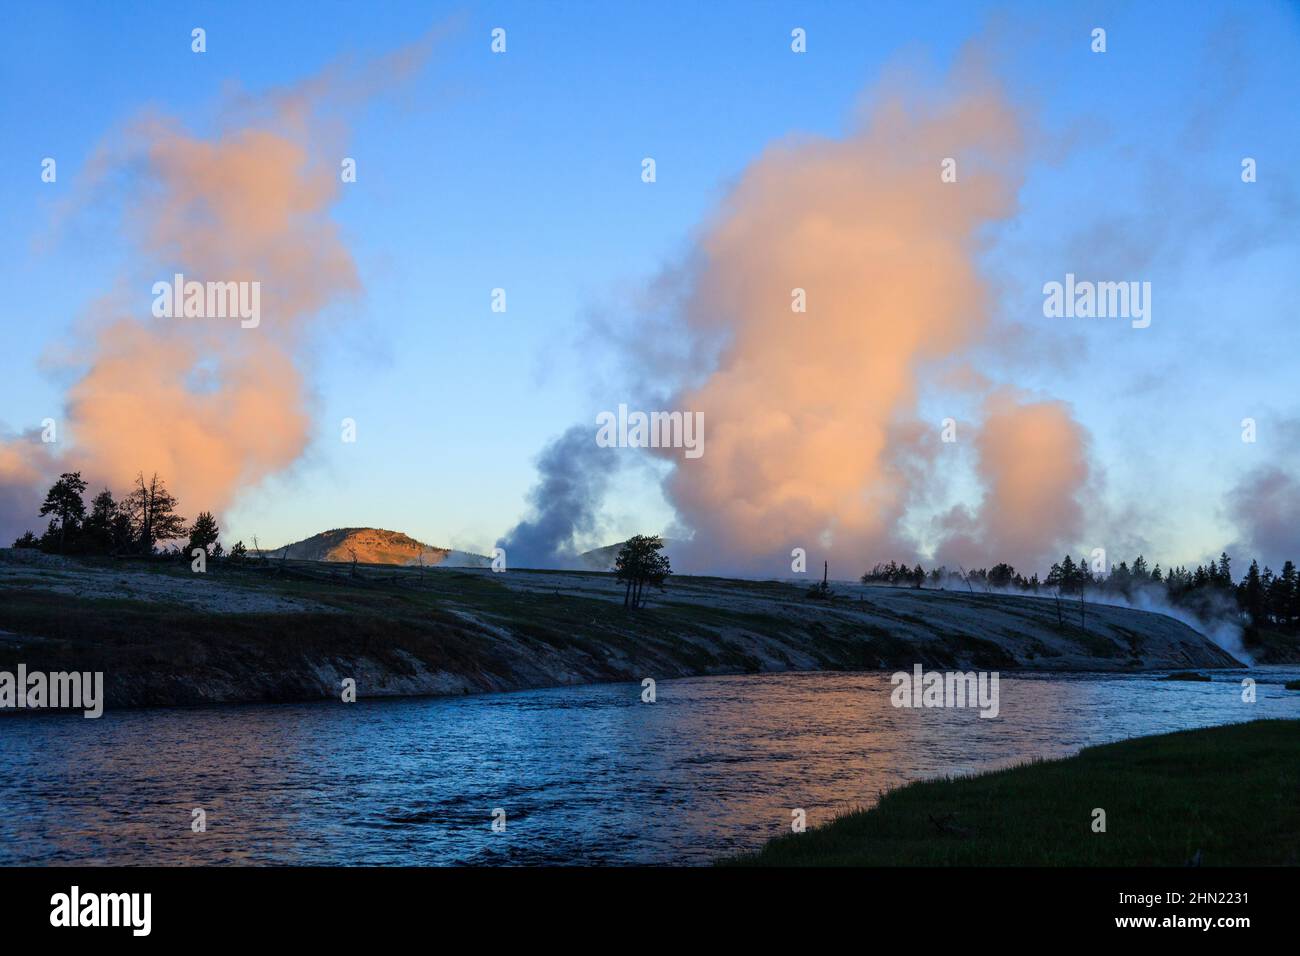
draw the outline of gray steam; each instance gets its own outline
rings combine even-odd
[[[1188,626],[1243,663],[1254,667],[1253,655],[1244,647],[1241,616],[1233,600],[1223,595],[1206,595],[1202,606],[1197,611],[1171,603],[1164,588],[1149,584],[1135,588],[1129,596],[1092,589],[1086,592],[1085,598],[1088,603],[1160,614],[1174,619]],[[1031,598],[1052,599],[1056,591],[1045,588],[1039,593],[1022,591],[1016,588],[996,587],[979,584],[978,592]],[[939,587],[960,590],[968,587],[965,579],[950,572],[944,578]],[[928,580],[921,587],[929,589],[937,586]]]
[[[538,460],[539,481],[529,493],[531,515],[517,524],[496,544],[505,551],[508,566],[534,568],[578,568],[578,539],[593,532],[597,525],[597,512],[616,466],[616,455],[596,444],[594,426],[575,425],[545,448]]]

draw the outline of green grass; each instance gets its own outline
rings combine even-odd
[[[327,579],[319,566],[271,561],[268,567],[223,567],[211,575],[216,582],[325,606],[325,611],[206,612],[156,599],[137,599],[126,587],[121,597],[110,599],[79,598],[22,586],[0,587],[0,630],[39,640],[0,647],[0,668],[22,657],[30,666],[102,669],[113,675],[169,673],[201,680],[214,667],[224,675],[301,674],[307,660],[370,658],[398,674],[410,671],[409,655],[433,669],[463,675],[484,688],[547,683],[534,664],[567,654],[563,667],[590,680],[630,679],[649,668],[666,675],[760,669],[761,662],[718,634],[724,629],[743,631],[774,623],[760,615],[718,613],[693,620],[689,609],[658,605],[630,613],[621,603],[573,593],[509,588],[491,575],[444,570],[420,575],[417,569],[363,566],[354,580],[340,567]],[[170,576],[190,584],[193,575],[181,561],[108,566],[130,575]],[[461,611],[513,635],[505,640],[460,616]]]
[[[873,810],[851,812],[822,827],[773,839],[757,853],[720,861],[728,865],[806,866],[993,865],[1101,866],[1185,866],[1198,855],[1201,865],[1297,865],[1300,861],[1300,720],[1266,720],[1142,738],[1088,748],[1068,759],[1036,762],[979,776],[916,783],[888,792]],[[1106,833],[1092,832],[1094,808],[1106,810]]]
[[[10,589],[0,604],[0,629],[43,638],[35,647],[43,666],[114,670],[163,665],[179,667],[217,660],[227,670],[242,664],[256,668],[272,661],[297,663],[304,654],[369,654],[402,674],[411,667],[397,651],[412,653],[435,666],[493,668],[494,662],[474,635],[454,616],[434,610],[403,620],[401,628],[394,628],[394,617],[313,612],[216,614],[153,601],[78,598],[75,602],[51,592]],[[20,656],[11,646],[2,650],[4,659]]]

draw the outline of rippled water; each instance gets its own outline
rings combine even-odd
[[[0,719],[0,864],[115,863],[209,864],[702,863],[789,830],[791,808],[805,807],[811,826],[850,806],[873,804],[879,792],[915,779],[983,770],[1034,757],[1067,755],[1090,743],[1261,717],[1300,717],[1300,693],[1284,691],[1282,681],[1300,676],[1293,668],[1215,673],[1212,683],[1162,682],[1151,676],[1002,676],[1000,718],[980,719],[976,710],[910,710],[891,707],[889,674],[793,674],[699,678],[659,683],[656,704],[641,704],[639,684],[601,685],[449,699],[218,707],[105,713],[104,718],[8,716]],[[1241,678],[1260,680],[1256,704],[1241,701]],[[207,832],[191,832],[191,810],[206,809]],[[493,809],[506,810],[506,831],[491,831]]]

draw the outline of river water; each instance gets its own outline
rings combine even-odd
[[[695,678],[658,683],[655,703],[642,703],[639,684],[594,685],[472,697],[105,712],[99,720],[59,715],[0,717],[0,865],[21,864],[701,864],[790,830],[791,810],[803,808],[811,827],[846,808],[873,804],[879,792],[917,779],[981,771],[1036,757],[1064,756],[1096,742],[1263,717],[1300,717],[1300,693],[1282,688],[1300,669],[1267,668],[1215,673],[1212,683],[1162,682],[1155,676],[1002,675],[999,717],[983,720],[976,709],[904,709],[891,706],[889,673],[817,673]],[[1242,701],[1242,677],[1258,681],[1255,703]],[[195,808],[205,811],[206,832],[192,830]],[[493,831],[493,813],[503,809],[505,830]]]

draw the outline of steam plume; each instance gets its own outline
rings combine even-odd
[[[508,565],[518,567],[550,568],[577,566],[578,538],[595,530],[597,511],[615,467],[615,457],[608,449],[597,447],[593,428],[576,424],[546,447],[538,461],[539,480],[528,496],[533,509],[531,517],[519,522],[497,544],[506,551]]]
[[[1023,138],[1021,118],[996,87],[969,71],[956,80],[961,94],[929,102],[889,88],[859,128],[842,140],[798,139],[773,146],[748,168],[698,241],[699,267],[680,316],[687,331],[700,338],[724,337],[712,375],[678,393],[675,407],[703,410],[709,433],[707,454],[695,461],[677,459],[666,488],[681,517],[697,531],[688,565],[770,570],[788,561],[791,547],[834,549],[857,565],[869,556],[910,550],[899,524],[912,499],[919,452],[923,475],[937,467],[933,444],[900,440],[916,433],[916,404],[930,363],[963,361],[990,328],[991,296],[976,262],[985,228],[1014,214]],[[992,402],[979,448],[990,493],[978,521],[985,544],[1025,550],[1035,541],[1053,541],[1078,520],[1069,500],[1088,471],[1082,463],[1082,432],[1061,405],[1028,406]],[[957,182],[941,182],[941,162],[956,159]],[[807,313],[791,311],[796,288],[806,291]],[[1045,464],[1029,451],[1063,456],[1064,465]],[[1010,499],[1029,494],[1024,512]]]
[[[0,443],[0,534],[33,524],[39,489],[53,470],[81,470],[92,486],[125,487],[138,470],[163,474],[184,505],[221,511],[243,490],[294,462],[307,446],[310,427],[309,396],[302,367],[308,327],[329,307],[361,291],[355,264],[329,214],[340,192],[337,106],[354,104],[359,90],[372,92],[380,81],[373,65],[350,77],[334,69],[295,88],[239,98],[214,136],[202,137],[156,115],[137,120],[103,146],[89,163],[81,206],[121,200],[125,209],[120,232],[133,251],[130,268],[116,285],[127,292],[104,296],[72,354],[82,373],[67,395],[57,462],[39,462],[30,442]],[[242,328],[238,319],[152,317],[152,283],[171,280],[175,272],[200,282],[259,282],[262,318],[257,328]],[[384,61],[405,74],[427,55],[430,36]]]

